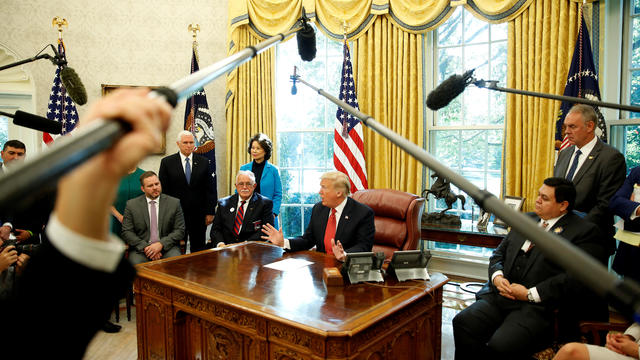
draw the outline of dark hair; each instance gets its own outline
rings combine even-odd
[[[143,184],[144,179],[154,176],[158,176],[157,175],[155,172],[151,171],[145,171],[144,173],[140,175],[139,179],[141,186],[144,186],[144,182]]]
[[[256,140],[265,152],[265,160],[269,160],[271,156],[273,147],[272,142],[266,134],[262,133],[255,134],[249,141],[247,151],[251,155],[251,147],[253,142]]]
[[[4,145],[2,150],[5,151],[7,147],[11,147],[19,149],[24,149],[26,152],[26,147],[24,143],[18,140],[8,140]]]
[[[544,180],[544,184],[550,187],[553,187],[555,191],[555,198],[557,203],[560,203],[566,200],[569,204],[567,210],[569,211],[573,210],[574,205],[576,197],[576,192],[574,184],[570,181],[563,178],[557,177],[551,177]]]

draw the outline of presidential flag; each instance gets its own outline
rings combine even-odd
[[[79,120],[76,106],[68,95],[66,90],[61,81],[60,73],[63,68],[63,65],[58,65],[55,74],[48,104],[47,118],[62,123],[62,135],[70,133],[75,127]],[[52,143],[58,136],[47,133],[43,133],[43,142],[48,145]],[[66,62],[65,48],[62,38],[58,39],[58,51]]]
[[[368,188],[363,139],[363,129],[360,120],[342,109],[338,107],[336,118],[334,134],[334,165],[337,170],[346,174],[350,178],[352,192]],[[343,63],[339,98],[354,108],[359,109],[356,93],[349,48],[345,38],[343,49],[344,58]]]
[[[217,200],[217,182],[215,177],[216,171],[215,146],[215,141],[212,117],[210,113],[205,91],[203,88],[193,94],[186,102],[184,124],[184,129],[191,132],[194,137],[196,145],[195,153],[202,155],[209,159],[210,166],[209,171],[213,179],[214,197]],[[199,69],[196,47],[195,43],[192,50],[191,73],[197,72]]]
[[[591,100],[600,100],[601,98],[598,81],[598,77],[595,68],[589,35],[583,15],[581,14],[581,22],[572,61],[564,91],[564,96],[569,96],[585,98]],[[556,149],[562,150],[570,145],[563,131],[563,125],[565,117],[574,103],[563,101],[561,105],[556,124]],[[594,108],[598,116],[598,121],[596,129],[596,134],[602,141],[607,142],[606,124],[603,116],[597,107]]]

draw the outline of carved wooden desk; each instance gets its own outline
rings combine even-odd
[[[462,225],[458,227],[452,227],[433,225],[422,224],[421,229],[421,240],[428,241],[432,241],[450,243],[473,246],[492,248],[496,248],[507,234],[498,233],[493,224],[489,224],[486,231],[482,231],[478,230],[477,226],[469,220],[462,220]]]
[[[134,287],[136,292],[138,351],[138,359],[436,359],[440,359],[441,336],[442,286],[449,280],[440,273],[431,274],[431,281],[410,281],[399,284],[392,275],[384,284],[391,287],[367,284],[348,285],[343,287],[325,287],[322,278],[322,268],[339,266],[335,259],[316,252],[283,253],[282,249],[265,243],[245,243],[218,250],[210,250],[139,265]],[[262,266],[284,258],[304,259],[313,263],[308,266],[283,272]]]

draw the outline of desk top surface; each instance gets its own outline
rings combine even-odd
[[[426,230],[432,230],[450,232],[463,233],[487,236],[496,237],[500,237],[502,238],[506,236],[508,232],[507,229],[499,226],[494,226],[494,223],[489,223],[486,230],[479,230],[476,223],[470,220],[462,219],[461,222],[461,226],[444,225],[436,224],[427,224],[425,223],[421,224],[421,229]]]
[[[360,328],[408,305],[426,296],[432,296],[434,290],[444,285],[449,280],[441,273],[432,273],[430,281],[409,281],[398,283],[394,275],[387,275],[385,283],[375,284],[364,283],[326,288],[322,278],[323,268],[328,267],[339,267],[340,263],[331,256],[313,251],[287,253],[277,246],[259,242],[248,242],[220,249],[208,250],[197,253],[137,265],[139,277],[161,283],[211,301],[222,303],[271,318],[304,325],[316,330],[332,332],[341,331],[350,332]],[[263,266],[288,258],[308,260],[310,265],[287,271],[277,270]]]

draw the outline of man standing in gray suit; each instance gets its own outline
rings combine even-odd
[[[185,231],[184,216],[178,199],[164,194],[158,177],[153,171],[147,171],[140,176],[141,189],[145,194],[128,201],[125,208],[122,226],[122,239],[130,246],[129,259],[132,264],[138,264],[148,261],[180,255],[179,242],[184,239]]]
[[[594,109],[589,105],[577,104],[571,108],[564,121],[566,135],[572,145],[560,152],[554,170],[554,176],[566,178],[574,183],[577,194],[575,205],[575,210],[579,213],[583,213],[586,220],[598,225],[604,237],[604,244],[609,256],[615,252],[615,246],[613,220],[613,213],[609,210],[608,205],[611,198],[622,185],[626,176],[626,166],[624,156],[616,149],[606,144],[595,136],[595,129],[597,125],[598,117]]]

